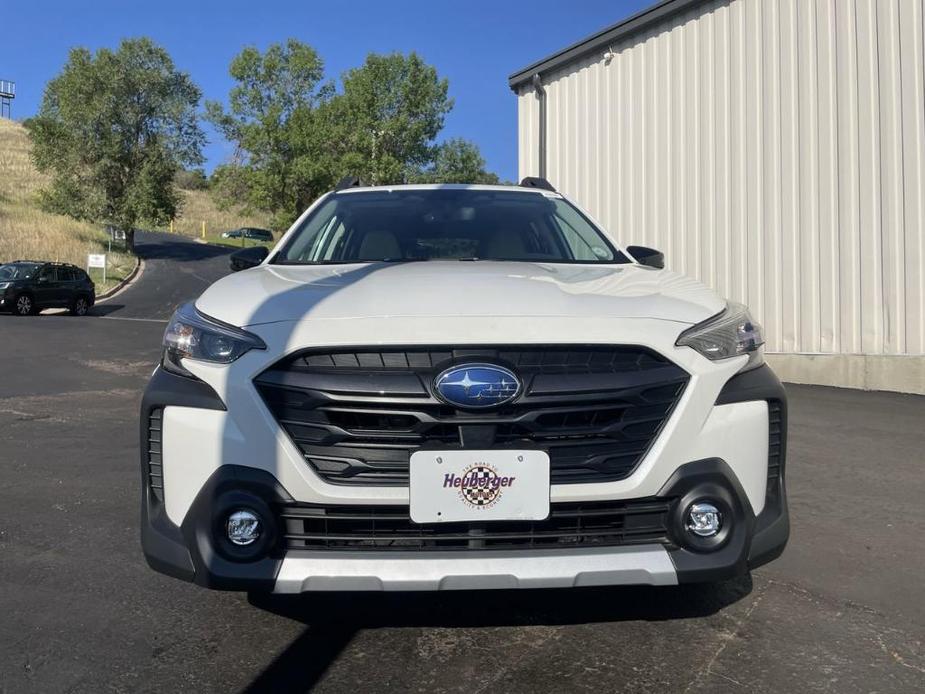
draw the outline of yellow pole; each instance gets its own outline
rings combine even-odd
[[[172,219],[170,222],[170,233],[174,233],[174,223]]]
[[[203,239],[205,239],[206,231],[206,225],[205,221],[201,221],[201,230],[202,228],[201,234]]]

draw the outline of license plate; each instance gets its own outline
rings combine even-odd
[[[410,516],[415,523],[424,523],[494,520],[543,520],[549,516],[550,466],[548,453],[536,450],[454,450],[450,451],[419,451],[412,454],[410,460]]]

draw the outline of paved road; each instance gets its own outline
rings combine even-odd
[[[921,595],[925,563],[925,475],[923,469],[925,398],[808,387],[791,387],[792,416],[789,470],[794,536],[783,558],[746,578],[714,587],[604,589],[435,595],[331,595],[249,604],[244,595],[206,591],[150,572],[139,551],[137,526],[139,487],[136,410],[145,380],[156,361],[163,322],[175,304],[194,296],[226,270],[225,252],[154,235],[140,238],[148,269],[136,284],[85,319],[57,316],[21,319],[0,315],[0,657],[0,692],[114,691],[380,691],[539,692],[543,691],[834,692],[909,692],[925,690],[925,603]]]
[[[139,232],[136,236],[136,252],[145,260],[144,272],[139,280],[111,299],[95,306],[95,315],[117,318],[168,319],[177,305],[197,296],[214,281],[228,273],[228,256],[233,249],[212,245],[201,244],[182,237],[161,233]]]

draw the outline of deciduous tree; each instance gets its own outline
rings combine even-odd
[[[164,224],[176,216],[182,199],[173,182],[178,171],[202,162],[201,148],[205,140],[196,115],[201,93],[186,73],[177,70],[168,53],[147,38],[124,40],[117,50],[101,49],[94,54],[84,48],[73,48],[61,73],[46,85],[39,114],[28,122],[36,167],[52,176],[42,202],[48,209],[82,219],[113,224],[124,230],[130,247],[134,243],[134,228],[140,224]]]
[[[370,54],[362,66],[345,72],[339,85],[323,81],[323,62],[312,48],[293,39],[282,45],[272,45],[263,53],[254,48],[244,49],[231,63],[231,74],[236,83],[230,94],[227,110],[216,102],[207,103],[207,117],[237,149],[234,162],[223,166],[213,175],[212,188],[219,201],[242,202],[275,214],[277,226],[286,226],[316,198],[345,176],[356,175],[369,184],[400,183],[423,175],[447,179],[457,174],[472,180],[491,180],[475,145],[455,140],[438,148],[434,143],[452,106],[447,81],[415,54]]]
[[[454,138],[446,141],[435,148],[433,164],[410,177],[413,181],[423,183],[458,183],[481,184],[496,184],[500,182],[497,175],[486,170],[486,163],[477,146],[473,143],[461,138]]]
[[[453,101],[448,95],[448,81],[439,77],[435,68],[426,64],[415,52],[408,55],[395,53],[386,55],[370,54],[363,65],[345,73],[342,79],[342,91],[330,101],[329,108],[333,114],[329,121],[337,134],[336,141],[340,154],[340,170],[359,176],[372,185],[403,182],[409,172],[428,165],[434,157],[434,141],[443,127],[446,114],[452,109]]]
[[[215,179],[216,193],[220,199],[236,197],[242,189],[247,191],[247,199],[236,201],[277,214],[281,226],[292,220],[318,193],[319,183],[326,184],[329,180],[310,145],[322,134],[315,131],[317,119],[315,111],[333,93],[333,87],[322,82],[324,64],[314,48],[290,38],[285,44],[273,44],[263,53],[253,47],[246,47],[231,61],[230,74],[236,83],[230,92],[228,111],[218,102],[206,102],[206,117],[237,149],[234,163],[226,165]]]

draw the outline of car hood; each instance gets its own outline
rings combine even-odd
[[[230,324],[242,327],[281,321],[383,317],[488,316],[548,317],[552,316],[654,318],[692,325],[720,312],[726,303],[700,282],[675,273],[632,264],[603,266],[491,261],[429,261],[425,262],[301,266],[265,265],[230,275],[212,285],[195,303],[201,312]]]

